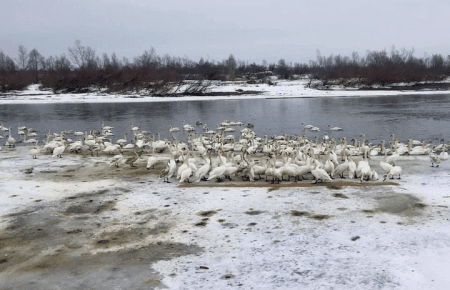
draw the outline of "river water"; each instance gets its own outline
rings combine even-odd
[[[311,138],[316,136],[323,137],[323,131],[336,138],[344,137],[360,139],[363,132],[374,145],[383,139],[389,140],[392,133],[403,141],[409,138],[430,141],[443,138],[450,139],[450,95],[415,95],[409,96],[347,97],[315,98],[224,100],[168,102],[118,103],[69,103],[47,104],[12,104],[0,105],[0,121],[6,127],[12,127],[13,137],[17,137],[17,126],[23,126],[35,128],[38,134],[37,139],[44,139],[47,131],[56,132],[67,130],[83,131],[100,128],[103,120],[107,126],[114,126],[114,139],[119,139],[125,131],[132,135],[130,123],[154,134],[160,132],[162,138],[171,138],[170,125],[182,128],[183,120],[195,127],[197,133],[203,132],[202,127],[194,125],[197,119],[207,124],[209,129],[215,130],[217,124],[224,119],[253,123],[256,134],[261,137],[285,134],[300,135],[304,134]],[[320,132],[305,131],[302,126],[303,122],[321,128]],[[329,124],[343,128],[344,131],[332,132],[327,129]],[[181,140],[186,140],[187,133],[182,131],[173,135]],[[236,126],[235,136],[239,138],[239,132],[243,127]]]

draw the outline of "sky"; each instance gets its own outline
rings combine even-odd
[[[227,0],[223,1],[199,0],[193,1],[153,0],[1,0],[0,5],[0,49],[15,60],[19,45],[24,45],[29,50],[35,48],[44,56],[68,54],[68,47],[73,46],[76,40],[80,40],[82,45],[92,47],[98,55],[115,53],[119,58],[126,57],[130,60],[153,47],[160,56],[167,54],[197,61],[201,58],[218,61],[222,61],[232,54],[239,60],[260,63],[264,60],[272,64],[281,59],[291,62],[307,63],[316,59],[317,49],[324,55],[349,55],[354,51],[364,56],[367,51],[391,50],[393,46],[398,49],[414,50],[417,57],[439,53],[445,56],[450,55],[449,33],[450,29],[450,1],[444,0],[380,0],[376,1],[352,0],[331,1],[325,0],[297,1],[275,0]]]

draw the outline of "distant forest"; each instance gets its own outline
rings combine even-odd
[[[450,56],[444,57],[439,54],[419,58],[414,56],[414,50],[397,50],[393,47],[390,52],[382,51],[367,51],[364,57],[355,52],[348,56],[335,55],[321,56],[319,50],[315,61],[311,60],[308,64],[296,63],[288,63],[283,59],[270,64],[265,61],[259,64],[238,60],[231,54],[226,60],[218,61],[200,59],[197,63],[185,57],[175,57],[168,55],[158,56],[153,48],[130,60],[125,57],[119,59],[114,52],[111,56],[104,53],[100,56],[90,46],[83,46],[78,39],[66,54],[45,58],[35,49],[28,51],[23,45],[19,46],[17,56],[13,58],[0,51],[0,91],[20,90],[30,84],[40,83],[45,88],[49,88],[57,92],[85,92],[91,88],[106,88],[108,92],[123,93],[133,91],[139,92],[143,90],[153,95],[182,94],[204,94],[213,80],[244,80],[251,83],[266,82],[272,85],[269,76],[276,76],[283,79],[307,78],[306,86],[324,89],[331,85],[337,85],[345,87],[370,88],[401,83],[413,84],[436,83],[450,76]]]

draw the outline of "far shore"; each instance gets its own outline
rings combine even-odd
[[[363,97],[394,96],[450,94],[450,90],[446,90],[450,84],[444,83],[439,83],[437,87],[432,87],[432,85],[387,87],[368,89],[362,89],[335,87],[330,87],[327,89],[316,89],[306,88],[307,80],[278,80],[276,86],[270,86],[266,84],[249,84],[245,82],[215,82],[205,94],[201,95],[184,95],[154,96],[140,92],[126,94],[112,93],[108,93],[101,91],[94,91],[86,93],[66,93],[56,94],[49,90],[40,90],[38,85],[30,85],[26,90],[11,92],[0,94],[0,103],[5,104],[29,104],[52,103],[101,103],[162,102],[185,101],[224,100],[261,99],[317,98],[330,97]]]

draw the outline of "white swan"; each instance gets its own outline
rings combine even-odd
[[[331,124],[327,126],[329,127],[331,131],[342,131],[343,129],[339,127],[332,127]]]
[[[186,168],[181,172],[180,177],[180,182],[185,182],[190,183],[189,178],[194,174],[194,170],[191,167],[189,163],[189,156],[186,157],[188,158],[184,158],[183,154],[183,159],[186,164]]]
[[[6,141],[10,148],[11,147],[15,147],[15,143],[18,141],[12,137],[11,132],[11,128],[9,128],[9,132],[7,141]]]
[[[387,158],[386,161],[388,163],[394,166],[395,166],[395,162],[398,160],[399,156],[396,146],[390,140],[391,148],[392,155]]]
[[[208,179],[207,179],[208,181],[213,179],[216,178],[219,180],[221,180],[221,177],[223,177],[225,173],[225,166],[218,165],[220,166],[216,167],[210,171]]]
[[[352,179],[356,177],[356,171],[357,167],[355,162],[353,160],[351,155],[348,156],[349,164],[349,178]]]
[[[118,154],[114,156],[110,159],[110,168],[112,165],[116,165],[114,166],[119,167],[119,164],[120,162],[123,158],[123,152],[119,149],[120,150],[120,154]]]
[[[64,139],[62,142],[62,145],[57,147],[53,149],[53,153],[52,157],[56,157],[57,156],[61,158],[62,158],[62,154],[64,151],[66,147],[65,145],[66,141]]]
[[[383,158],[383,159],[380,160],[380,166],[385,173],[388,173],[394,166],[390,164],[387,161],[386,163],[387,157],[387,152],[385,152],[385,154]]]
[[[123,135],[123,138],[122,139],[118,139],[115,143],[121,145],[122,147],[124,143],[127,143],[127,134],[126,131]]]
[[[206,163],[204,165],[199,168],[197,172],[195,178],[197,179],[194,181],[199,182],[204,178],[206,178],[205,177],[211,169],[211,165],[210,154],[207,159],[204,155],[200,155],[205,159]]]
[[[161,172],[163,173],[159,176],[167,178],[167,182],[165,179],[164,182],[170,183],[169,178],[173,177],[175,173],[176,169],[176,161],[175,163],[173,152],[171,152],[171,156],[169,162],[168,160],[167,167]]]
[[[438,168],[441,162],[441,160],[439,156],[433,153],[430,153],[430,159],[432,164],[431,167],[435,167],[434,166],[435,163]]]
[[[334,178],[334,175],[337,174],[342,178],[344,178],[344,174],[349,168],[349,162],[347,157],[345,157],[345,162],[335,167],[331,174],[331,177]]]
[[[401,176],[402,168],[399,166],[393,166],[387,174],[386,176],[385,174],[383,181],[384,181],[390,176],[391,176],[390,179],[394,179],[394,175],[398,175],[398,179],[401,179],[400,174]]]
[[[134,131],[139,131],[140,129],[140,127],[134,126],[132,122],[131,124],[130,127],[131,125],[131,130]]]
[[[38,140],[36,140],[35,143],[35,147],[29,150],[28,154],[29,154],[34,158],[32,159],[37,159],[37,154],[41,153],[40,152],[40,148],[38,146]]]
[[[316,166],[312,171],[311,169],[311,174],[315,177],[316,181],[315,180],[314,184],[321,180],[321,182],[329,181],[333,181],[332,180],[326,171],[322,168],[317,165]]]
[[[181,130],[177,127],[172,127],[172,125],[170,125],[170,127],[169,131],[172,132],[177,132]]]

